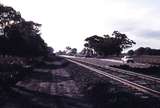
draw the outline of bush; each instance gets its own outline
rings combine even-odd
[[[27,74],[32,71],[32,68],[30,67],[23,67],[22,65],[14,64],[1,64],[0,67],[0,85],[4,87],[9,87],[14,85],[19,81],[23,79]]]

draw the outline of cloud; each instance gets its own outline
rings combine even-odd
[[[137,33],[138,35],[148,38],[160,39],[160,30],[158,31],[159,30],[154,30],[148,29],[150,30],[145,29],[147,30],[139,30]]]
[[[125,33],[132,39],[136,41],[138,46],[143,45],[160,46],[158,40],[156,39],[160,39],[160,34],[159,30],[160,26],[160,16],[159,9],[160,11],[159,3],[160,5],[160,0],[102,0],[82,0],[78,1],[72,0],[47,0],[43,1],[37,0],[1,0],[4,4],[12,6],[17,10],[21,12],[23,17],[28,20],[32,20],[38,22],[42,24],[42,35],[49,45],[53,46],[56,49],[63,49],[66,45],[70,45],[79,48],[83,48],[83,41],[86,37],[91,36],[96,34],[98,35],[111,34],[115,30]],[[145,43],[141,44],[145,38],[146,39]]]

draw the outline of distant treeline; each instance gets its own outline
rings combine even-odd
[[[149,47],[141,47],[135,50],[136,51],[130,50],[128,52],[128,54],[131,55],[160,55],[160,49],[153,49]]]

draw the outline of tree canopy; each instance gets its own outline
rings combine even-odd
[[[84,46],[89,48],[94,49],[94,51],[98,54],[103,56],[112,55],[119,55],[123,50],[124,49],[132,47],[133,43],[134,45],[135,43],[134,41],[129,39],[126,35],[121,33],[117,31],[114,31],[112,35],[113,36],[106,35],[102,36],[104,37],[95,35],[90,37],[89,37],[85,39],[86,43],[85,42]]]
[[[76,48],[72,48],[69,46],[67,46],[66,49],[66,54],[68,55],[72,55],[72,56],[77,54],[77,49]]]
[[[134,51],[132,50],[130,50],[126,53],[131,56],[134,55]]]
[[[140,47],[133,52],[137,55],[160,55],[160,49],[153,49],[149,47],[143,48],[145,47]]]
[[[23,21],[25,20],[21,17],[21,16],[20,12],[18,12],[11,7],[2,5],[1,3],[0,5],[0,26],[1,28],[5,28],[5,27],[10,25],[19,23]]]
[[[32,21],[25,21],[21,16],[20,12],[18,12],[11,7],[0,5],[0,27],[4,33],[1,37],[0,35],[0,53],[4,54],[8,54],[24,56],[37,56],[44,55],[48,52],[47,45],[41,37],[40,31],[39,29],[41,25]]]

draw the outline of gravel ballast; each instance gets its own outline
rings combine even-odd
[[[103,76],[77,65],[72,63],[68,63],[70,64],[65,68],[66,70],[71,76],[76,83],[77,86],[87,100],[88,99],[94,106],[94,108],[108,108],[106,107],[115,108],[160,108],[160,105],[158,100],[154,98],[142,98],[130,92],[132,91],[128,90],[118,83]]]

